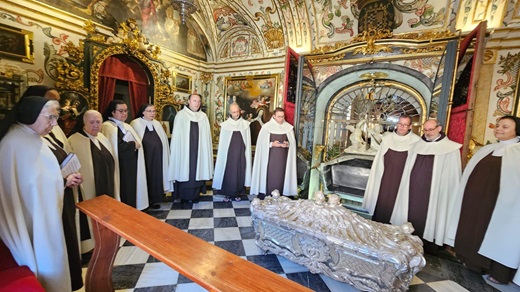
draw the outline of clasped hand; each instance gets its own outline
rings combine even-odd
[[[76,172],[77,173],[70,174],[66,179],[66,187],[73,187],[77,186],[83,182],[83,179],[81,174]]]
[[[273,141],[272,145],[274,146],[272,147],[288,148],[289,146],[289,142],[287,141],[282,142],[276,140],[274,141]]]

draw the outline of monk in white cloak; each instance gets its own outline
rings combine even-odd
[[[362,207],[367,210],[370,215],[372,215],[372,220],[383,223],[390,223],[390,219],[394,208],[395,201],[397,196],[409,150],[414,144],[420,140],[420,137],[411,132],[412,124],[412,119],[407,116],[401,116],[398,121],[395,132],[389,134],[384,136],[379,149],[374,159],[371,169],[364,196]]]
[[[109,104],[103,117],[105,121],[102,125],[101,131],[111,144],[112,152],[115,156],[115,167],[119,173],[119,193],[121,202],[141,210],[145,209],[149,207],[147,188],[147,180],[145,168],[144,154],[141,146],[142,142],[135,130],[128,124],[124,122],[128,117],[128,106],[121,100],[112,100]]]
[[[221,124],[220,136],[214,176],[213,181],[213,188],[220,194],[225,196],[224,201],[228,202],[232,200],[240,201],[245,192],[246,186],[250,186],[251,180],[251,145],[250,122],[245,120],[241,116],[241,110],[237,103],[230,104],[230,116],[226,121]]]
[[[286,196],[293,197],[297,195],[298,190],[297,181],[296,154],[297,148],[293,128],[294,127],[285,121],[285,111],[281,108],[276,108],[271,120],[262,126],[257,141],[253,167],[250,194],[257,195],[259,199],[264,199],[266,195],[270,195],[272,191],[276,189]]]
[[[174,188],[174,199],[181,199],[182,204],[191,201],[198,204],[200,197],[200,193],[205,191],[205,182],[213,177],[213,151],[211,133],[209,122],[206,114],[200,110],[201,104],[201,99],[199,95],[195,94],[191,94],[188,99],[188,104],[176,115],[171,136],[170,155],[169,179],[175,181]]]
[[[439,248],[443,246],[446,233],[448,217],[453,207],[455,200],[454,190],[458,188],[461,172],[461,159],[460,152],[461,144],[451,141],[442,131],[442,126],[434,119],[430,119],[423,124],[424,135],[421,140],[414,144],[409,151],[409,157],[406,164],[391,220],[392,225],[400,225],[406,222],[411,222],[415,230],[413,234],[423,239],[425,252],[436,254]]]

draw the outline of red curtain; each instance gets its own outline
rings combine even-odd
[[[116,78],[113,78],[104,76],[100,76],[99,79],[99,100],[98,105],[99,111],[103,114],[106,109],[107,109],[108,105],[113,98],[115,90],[116,80]]]
[[[145,70],[140,65],[140,64],[125,55],[115,55],[106,59],[103,63],[100,69],[99,96],[99,110],[104,111],[114,96],[116,80],[120,80],[127,81],[129,85],[129,95],[131,102],[129,106],[134,116],[135,116],[140,104],[148,102],[148,79]]]
[[[142,104],[144,103],[148,103],[148,92],[147,85],[145,85],[133,82],[129,82],[129,95],[131,103],[131,107],[133,111],[134,115],[132,116],[137,117],[136,115],[137,111]]]

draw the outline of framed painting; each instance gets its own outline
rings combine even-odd
[[[191,93],[191,76],[186,75],[178,73],[174,75],[175,82],[174,82],[176,90],[177,91],[189,93]]]
[[[4,118],[8,111],[12,110],[19,99],[20,95],[21,80],[9,78],[4,78],[0,77],[0,120]]]
[[[78,121],[82,121],[84,112],[89,109],[88,100],[84,93],[76,91],[66,91],[64,92],[60,92],[60,117],[58,123],[66,135],[68,135],[74,131],[81,129],[81,123],[78,124]]]
[[[258,134],[263,124],[269,121],[275,108],[278,104],[277,96],[279,80],[279,74],[261,75],[238,77],[229,77],[225,79],[225,105],[224,109],[227,117],[229,110],[229,105],[234,102],[238,104],[242,111],[242,117],[251,122],[251,134],[252,144],[256,145]]]
[[[34,63],[33,33],[33,32],[28,31],[3,24],[0,24],[0,57],[8,59],[30,63]]]

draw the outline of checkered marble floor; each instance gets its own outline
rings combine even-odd
[[[223,196],[217,196],[207,195],[202,197],[198,204],[174,202],[162,203],[160,209],[150,210],[146,212],[154,217],[263,267],[267,269],[316,291],[359,291],[348,284],[336,281],[326,276],[309,273],[307,268],[289,261],[283,257],[270,253],[266,254],[256,246],[254,240],[255,236],[251,221],[248,198],[244,196],[240,202],[223,202]],[[131,244],[122,239],[122,244],[115,260],[113,272],[113,280],[115,291],[166,291],[188,292],[207,291],[200,286]],[[499,291],[487,284],[483,277],[466,269],[459,263],[443,258],[426,255],[427,265],[414,279],[408,291],[454,291]],[[86,264],[82,270],[86,275]],[[229,281],[240,281],[240,279],[229,279]],[[515,290],[516,285],[510,284]],[[243,277],[247,277],[246,271]]]

